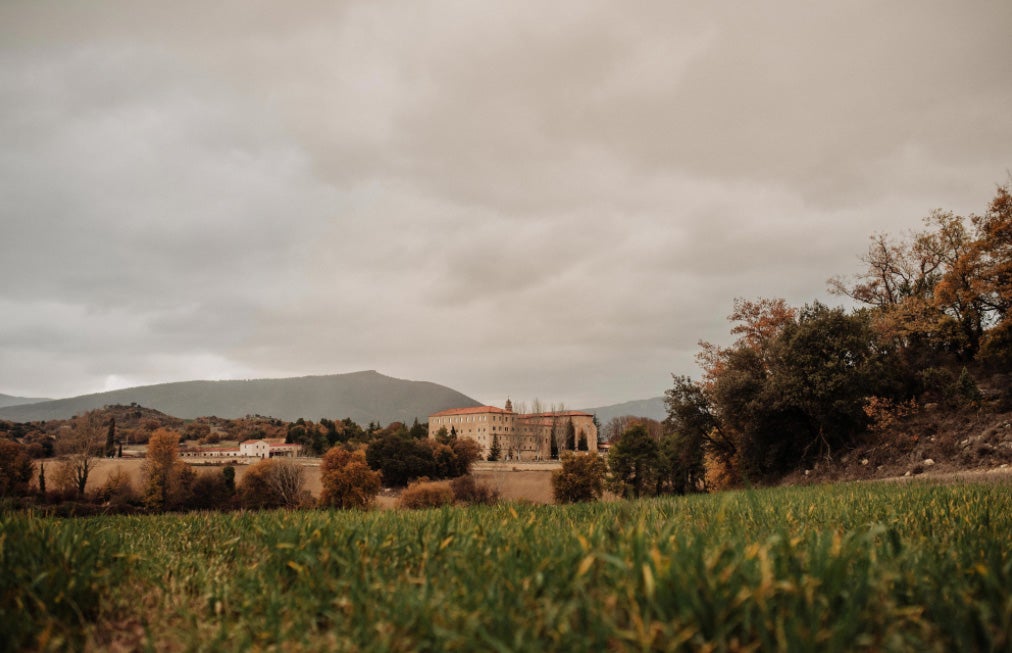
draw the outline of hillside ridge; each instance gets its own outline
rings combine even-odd
[[[16,406],[0,407],[0,418],[21,422],[68,418],[81,413],[108,405],[137,403],[183,419],[210,416],[235,418],[255,414],[268,415],[282,420],[333,418],[350,418],[359,423],[377,422],[385,424],[395,421],[410,422],[416,417],[424,421],[429,414],[448,408],[480,405],[477,401],[451,388],[427,381],[412,381],[386,376],[373,369],[351,373],[268,379],[183,381],[134,387]]]

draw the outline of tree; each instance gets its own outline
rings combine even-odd
[[[199,421],[195,421],[185,426],[183,433],[183,440],[195,440],[204,443],[211,434],[211,428],[209,424]]]
[[[593,501],[599,499],[603,494],[607,468],[604,458],[595,453],[579,454],[567,451],[561,454],[561,467],[552,473],[553,496],[557,503],[571,503]]]
[[[309,493],[306,489],[305,467],[290,459],[271,459],[272,463],[268,480],[273,490],[279,498],[282,506],[288,508],[295,508],[308,503]]]
[[[77,497],[83,497],[90,474],[99,462],[99,457],[103,454],[104,434],[105,429],[99,411],[91,411],[74,419],[71,431],[57,441],[56,449],[73,480]]]
[[[104,456],[107,458],[111,458],[115,457],[116,447],[115,435],[116,431],[115,417],[111,416],[109,421],[104,450]]]
[[[618,441],[614,443],[609,453],[608,465],[611,470],[616,491],[624,496],[639,497],[646,493],[656,493],[656,485],[659,469],[659,451],[657,441],[650,437],[645,427],[639,423],[622,434]]]
[[[230,496],[235,494],[236,490],[235,475],[235,468],[231,466],[227,466],[222,469],[222,475],[226,490]]]
[[[383,481],[389,487],[403,487],[413,480],[422,476],[437,477],[437,468],[432,445],[438,441],[406,439],[393,434],[388,434],[370,443],[366,449],[365,458],[370,468],[381,472]]]
[[[34,474],[34,464],[25,447],[17,442],[5,439],[0,439],[0,497],[21,496],[27,495],[29,491],[29,485]]]
[[[191,487],[191,495],[187,503],[186,507],[190,509],[203,510],[220,510],[232,507],[235,493],[233,488],[229,488],[224,477],[214,473],[203,473],[196,476]]]
[[[426,427],[420,423],[417,417],[414,420],[412,425],[408,432],[409,437],[413,439],[420,440],[426,439],[428,434]]]
[[[341,422],[339,431],[340,435],[339,440],[342,442],[363,442],[368,439],[365,432],[359,425],[350,418],[344,418]]]
[[[501,447],[498,434],[494,434],[491,445],[490,444],[489,454],[487,460],[490,462],[494,462],[499,461],[502,453]]]
[[[179,434],[164,428],[159,428],[150,435],[146,457],[142,470],[145,481],[143,496],[144,503],[151,509],[161,511],[182,507],[188,502],[190,488],[195,476],[193,471],[178,457]]]
[[[305,472],[301,465],[290,459],[268,458],[257,462],[249,468],[239,484],[238,493],[241,505],[247,508],[258,509],[285,508],[295,508],[308,503],[309,495],[305,488]]]
[[[658,481],[659,491],[683,494],[702,490],[704,486],[705,472],[703,453],[703,448],[680,433],[668,433],[661,437],[659,444],[659,456],[660,460]]]
[[[335,446],[324,454],[321,464],[321,480],[323,488],[320,500],[321,505],[345,509],[350,508],[367,508],[380,491],[380,473],[370,469],[363,454],[359,451],[351,452]]]
[[[565,446],[567,450],[572,451],[576,450],[577,443],[576,442],[576,436],[575,427],[571,419],[565,419]]]
[[[450,444],[454,457],[452,464],[449,468],[446,478],[454,478],[467,475],[470,473],[473,463],[479,460],[481,455],[481,446],[471,438],[460,438]]]
[[[286,443],[300,444],[310,454],[316,456],[321,455],[327,449],[328,443],[328,437],[318,426],[311,421],[307,421],[303,418],[299,418],[295,423],[288,425],[286,437]]]

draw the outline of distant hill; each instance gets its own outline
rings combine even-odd
[[[386,425],[394,421],[411,422],[415,417],[424,422],[429,414],[450,408],[480,405],[477,401],[449,388],[434,383],[396,379],[371,370],[346,374],[278,379],[179,382],[137,387],[12,407],[0,407],[0,418],[21,422],[68,418],[107,405],[134,403],[185,419],[207,416],[234,418],[257,414],[291,421],[302,417],[313,420],[350,418],[363,426],[374,420]]]
[[[664,420],[667,414],[663,396],[642,400],[637,400],[601,407],[584,409],[585,411],[596,414],[600,424],[604,427],[612,418],[626,416],[644,417],[656,420]]]
[[[52,400],[45,398],[31,398],[12,396],[0,393],[0,408],[22,405],[33,404]]]

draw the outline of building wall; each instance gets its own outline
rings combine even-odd
[[[494,440],[498,436],[502,459],[527,461],[536,460],[549,460],[551,456],[551,434],[556,429],[560,451],[565,449],[566,424],[572,421],[577,447],[582,434],[587,438],[588,451],[597,451],[597,429],[590,414],[577,412],[545,413],[534,415],[521,415],[495,407],[488,406],[479,408],[453,409],[429,416],[429,437],[433,439],[441,428],[455,432],[458,437],[471,438],[482,447],[482,458],[487,458]]]

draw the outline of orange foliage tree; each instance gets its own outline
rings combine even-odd
[[[161,427],[152,433],[149,439],[146,457],[142,470],[145,480],[143,500],[150,509],[163,510],[181,507],[185,504],[195,475],[188,465],[179,460],[179,433]]]
[[[364,455],[361,451],[348,451],[340,447],[333,447],[325,453],[321,462],[321,480],[323,488],[320,501],[321,505],[345,509],[350,508],[367,508],[379,492],[381,485],[381,474],[369,468]]]

